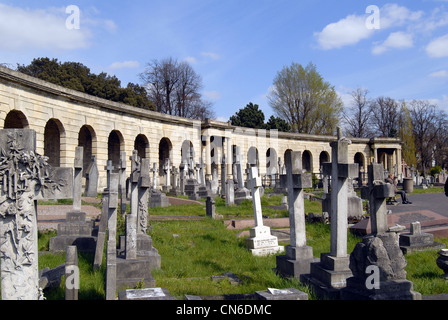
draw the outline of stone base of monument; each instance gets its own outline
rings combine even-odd
[[[422,296],[420,293],[413,291],[413,282],[406,280],[397,280],[381,281],[379,284],[379,289],[367,289],[366,282],[354,277],[352,277],[347,279],[347,287],[342,289],[340,297],[343,300],[422,300]]]
[[[441,249],[447,246],[443,243],[434,242],[434,235],[429,233],[411,234],[413,233],[402,233],[399,237],[399,245],[404,254],[409,253],[413,251],[433,250]]]
[[[349,268],[349,256],[345,257],[336,257],[332,256],[327,253],[322,253],[321,256],[320,262],[316,263],[311,263],[310,268],[310,274],[302,275],[300,278],[302,282],[310,286],[315,295],[320,299],[339,299],[340,295],[340,290],[346,286],[346,279],[352,276],[352,272]]]
[[[117,290],[122,290],[128,288],[134,288],[141,285],[144,288],[151,288],[155,286],[155,281],[151,273],[152,270],[161,268],[161,257],[157,249],[152,246],[152,240],[150,236],[145,234],[137,234],[137,259],[125,259],[125,248],[121,248],[125,245],[124,236],[120,236],[120,247],[118,250],[118,255],[116,261],[117,268],[116,269],[116,276]]]
[[[270,234],[270,228],[265,226],[259,226],[250,229],[250,237],[246,239],[246,247],[251,251],[253,255],[258,256],[262,256],[281,253],[284,249],[284,246],[278,246],[278,238]]]
[[[245,187],[237,189],[234,193],[234,201],[236,204],[240,204],[245,200],[252,200],[251,191]]]
[[[188,198],[191,200],[199,200],[201,199],[198,194],[199,189],[199,185],[196,179],[187,179],[187,181],[184,188],[185,194],[190,197]]]
[[[157,288],[151,287],[153,288],[139,289],[131,289],[119,291],[118,300],[175,300],[175,298],[171,296],[167,289],[163,288]]]
[[[150,208],[161,207],[167,207],[171,204],[169,204],[169,200],[165,193],[162,192],[157,190],[152,190],[150,194],[149,205]]]
[[[76,246],[79,252],[95,252],[96,246],[96,238],[93,234],[93,221],[86,221],[86,213],[84,212],[72,211],[67,213],[65,222],[59,224],[58,227],[57,236],[49,239],[49,252],[65,252],[68,245],[69,246]]]
[[[284,277],[290,277],[299,278],[303,274],[310,274],[310,267],[311,263],[320,262],[319,258],[313,256],[313,251],[312,247],[308,246],[300,247],[292,247],[288,245],[285,248],[285,255],[277,256],[276,259],[276,272]]]
[[[268,290],[262,291],[256,291],[255,293],[257,300],[308,300],[308,294],[305,293],[294,288],[282,289],[274,289],[268,288]]]

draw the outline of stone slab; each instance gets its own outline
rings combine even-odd
[[[171,296],[167,289],[163,288],[146,288],[144,289],[131,289],[119,291],[118,300],[175,300],[175,298]]]
[[[268,290],[262,291],[256,291],[255,293],[258,300],[308,300],[308,294],[294,288],[280,289],[273,289],[269,288]]]

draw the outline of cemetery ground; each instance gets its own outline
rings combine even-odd
[[[206,218],[205,207],[205,200],[198,203],[175,205],[164,208],[150,208],[148,234],[153,238],[153,244],[161,256],[161,269],[152,271],[157,287],[166,288],[173,297],[183,299],[185,295],[196,295],[208,299],[219,299],[228,294],[234,299],[253,299],[254,292],[274,288],[295,288],[309,294],[309,300],[315,299],[312,292],[297,279],[285,279],[274,272],[276,265],[276,255],[270,255],[265,257],[253,256],[245,245],[245,236],[238,236],[246,230],[233,230],[226,227],[225,220],[253,219],[252,201],[246,201],[241,204],[227,207],[224,200],[216,197],[216,214],[220,215],[219,219]],[[448,283],[440,277],[443,272],[436,266],[437,250],[407,253],[405,256],[407,263],[407,279],[414,283],[414,290],[425,296],[448,293]],[[79,300],[105,300],[104,283],[106,266],[104,253],[102,267],[98,270],[92,271],[93,254],[79,253],[80,283]],[[322,222],[307,222],[307,244],[313,248],[315,257],[330,250],[330,225]],[[49,239],[57,235],[55,231],[39,232],[39,270],[45,267],[53,268],[65,263],[65,253],[55,254],[48,252]],[[264,221],[275,218],[288,218],[288,211],[280,207],[282,195],[271,195],[268,189],[262,199]],[[59,287],[44,290],[46,300],[64,300],[64,275]],[[305,212],[320,215],[322,211],[320,202],[305,199]],[[361,238],[348,232],[348,252],[350,253]],[[124,219],[119,212],[117,236],[125,233]],[[416,189],[416,193],[429,192],[442,192],[442,188],[434,188],[425,190]],[[47,202],[39,204],[71,204],[71,200],[59,200],[55,202]],[[91,205],[101,208],[100,201],[86,202],[82,206]],[[279,245],[289,245],[288,238],[279,238]],[[435,241],[445,243],[448,247],[448,238],[436,238]],[[313,191],[320,197],[319,191]],[[271,227],[272,232],[278,229]]]

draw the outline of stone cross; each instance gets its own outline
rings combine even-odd
[[[331,220],[331,249],[330,255],[336,257],[346,257],[347,253],[348,201],[348,188],[349,178],[354,178],[358,176],[358,163],[349,163],[348,151],[348,147],[352,142],[343,136],[341,128],[338,128],[337,141],[331,142],[332,152],[332,162],[323,164],[324,175],[331,175],[331,210],[330,214]]]
[[[306,245],[305,213],[304,198],[304,193],[303,188],[312,188],[312,178],[310,173],[302,173],[302,159],[301,152],[286,152],[285,157],[286,175],[280,175],[281,187],[287,187],[288,193],[288,205],[290,225],[290,245],[285,247],[286,256],[277,256],[277,270],[282,274],[288,276],[300,277],[300,274],[309,273],[310,267],[310,263],[314,261],[313,252],[312,247]]]
[[[78,146],[75,150],[74,171],[73,194],[73,211],[76,212],[80,212],[81,210],[81,202],[82,188],[83,166],[83,147]]]
[[[157,167],[157,163],[153,163],[153,169],[151,169],[151,171],[153,174],[153,190],[156,190],[157,188],[157,172],[159,171]]]
[[[266,255],[280,252],[284,250],[284,246],[279,246],[277,237],[271,235],[269,227],[263,225],[262,211],[260,195],[261,179],[258,174],[258,170],[255,166],[250,168],[250,177],[249,181],[252,189],[252,195],[253,207],[255,222],[255,227],[250,229],[250,237],[246,239],[246,247],[251,251],[253,255]]]
[[[1,152],[0,165],[0,254],[1,276],[1,294],[2,300],[36,300],[44,298],[40,295],[39,284],[38,261],[38,249],[36,203],[38,199],[64,199],[73,197],[73,168],[54,168],[47,164],[48,159],[36,153],[36,134],[35,130],[19,129],[0,130],[0,148]]]
[[[131,188],[130,214],[126,215],[126,259],[135,259],[137,252],[137,221],[139,201],[139,194],[138,185],[140,174],[140,159],[137,150],[133,150],[133,157],[130,157],[131,163],[131,178],[130,176]]]
[[[171,175],[170,171],[171,169],[170,164],[170,160],[168,157],[165,161],[164,169],[165,173],[165,187],[166,191],[170,191],[169,190],[171,186],[171,181],[170,183]]]
[[[119,177],[118,173],[110,173],[108,189],[109,190],[108,203],[108,212],[107,231],[108,238],[107,242],[106,271],[105,287],[106,295],[106,300],[115,300],[116,296],[116,292],[117,284],[116,286],[117,264],[116,265],[117,257],[117,247],[116,243],[117,227],[117,219],[118,197],[118,191]]]
[[[126,184],[126,156],[126,152],[122,151],[124,152],[120,152],[119,171],[119,191],[121,203],[120,202],[121,213],[123,216],[126,212],[127,203]]]
[[[140,174],[138,188],[138,204],[137,223],[138,221],[137,228],[137,233],[141,233],[146,234],[147,229],[148,215],[149,190],[151,186],[150,179],[150,160],[145,158],[140,161],[141,163]]]
[[[104,169],[107,171],[107,188],[103,191],[102,196],[102,210],[101,217],[98,229],[97,241],[96,246],[95,255],[94,259],[93,270],[99,269],[101,267],[103,256],[104,246],[107,228],[107,225],[109,217],[109,190],[111,173],[113,172],[114,168],[112,164],[112,160],[108,160],[107,165]]]
[[[361,189],[361,197],[368,200],[369,204],[371,228],[371,233],[376,234],[385,232],[389,229],[387,221],[387,216],[386,199],[395,196],[393,185],[384,182],[384,169],[381,164],[373,163],[368,166],[368,185]]]

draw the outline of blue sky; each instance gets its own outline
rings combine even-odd
[[[45,0],[37,1],[24,0],[0,1],[0,63],[29,64],[34,57],[57,58],[61,61],[79,61],[96,73],[103,71],[117,76],[125,87],[128,82],[140,83],[139,75],[150,60],[170,57],[188,61],[203,80],[203,96],[212,102],[218,120],[226,121],[241,108],[250,102],[258,104],[268,118],[273,113],[266,98],[277,72],[294,62],[304,65],[313,62],[324,79],[333,85],[347,106],[350,102],[350,92],[359,87],[369,90],[369,97],[388,96],[398,100],[427,99],[448,112],[448,0],[395,1],[325,0],[238,0],[104,1],[86,0],[69,2]],[[66,28],[70,14],[66,10],[71,4],[80,8],[79,29]],[[379,10],[365,12],[369,5],[375,5]],[[379,19],[371,20],[375,13]]]

